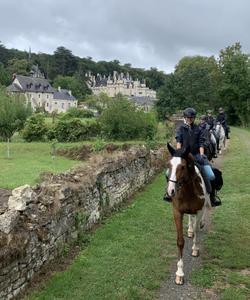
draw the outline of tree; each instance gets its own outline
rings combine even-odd
[[[240,122],[241,125],[246,126],[249,124],[250,120],[249,116],[250,110],[250,76],[249,72],[250,68],[249,61],[249,55],[242,53],[240,43],[235,43],[234,45],[227,47],[223,50],[220,51],[219,60],[219,66],[221,74],[221,78],[220,91],[221,101],[220,105],[224,106],[228,113],[229,121],[233,124]]]
[[[4,67],[4,66],[1,62],[0,65],[0,85],[7,86],[11,83],[11,80],[9,75]]]
[[[146,71],[145,70],[146,76],[146,82],[148,87],[154,90],[158,90],[165,82],[166,76],[162,71],[158,71],[157,68],[151,68],[150,70]]]
[[[171,74],[166,76],[165,82],[163,86],[158,90],[157,95],[157,99],[158,99],[155,105],[158,116],[160,120],[165,120],[167,116],[169,116],[178,110],[183,104],[183,96],[179,93],[178,82],[178,78],[175,74]]]
[[[213,107],[216,102],[218,97],[216,88],[215,87],[215,77],[217,73],[217,66],[214,57],[192,56],[194,57],[185,57],[180,60],[175,69],[174,75],[178,76],[179,86],[180,91],[184,98],[184,106],[191,106],[196,108],[197,110],[204,111]]]
[[[31,113],[31,107],[27,105],[24,97],[20,96],[12,96],[8,94],[2,89],[0,89],[0,135],[7,143],[7,157],[10,158],[9,143],[11,138],[15,132],[23,128],[26,119]]]
[[[135,104],[126,99],[124,96],[118,95],[109,103],[107,107],[103,112],[100,118],[100,122],[103,133],[106,137],[113,139],[130,140],[136,138],[152,139],[156,133],[157,128],[157,124],[156,120],[152,114],[145,113],[142,111],[138,110]]]
[[[10,75],[13,75],[11,74],[16,73],[20,75],[29,75],[29,64],[27,60],[25,59],[17,59],[15,58],[8,61],[8,66],[7,68]]]
[[[95,95],[93,94],[86,97],[85,102],[89,107],[89,108],[97,110],[98,114],[100,114],[106,109],[108,105],[112,100],[108,95],[104,93],[100,93],[99,95]]]
[[[91,92],[91,90],[89,89],[84,81],[81,81],[74,77],[68,76],[63,77],[63,76],[60,75],[55,78],[53,86],[57,89],[59,85],[61,87],[72,91],[73,97],[74,95],[77,99],[82,100],[86,97],[85,96],[90,94]]]
[[[56,49],[54,53],[54,75],[70,76],[71,76],[76,72],[77,68],[77,62],[76,58],[72,53],[72,51],[65,48],[66,47],[61,46]],[[53,76],[53,77],[54,78],[56,76]]]

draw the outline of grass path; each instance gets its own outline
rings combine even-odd
[[[26,299],[54,299],[84,299],[88,300],[109,299],[154,299],[162,283],[170,274],[170,265],[176,258],[176,244],[175,231],[172,216],[171,205],[162,202],[162,198],[165,182],[164,176],[161,174],[141,192],[137,194],[133,203],[106,221],[92,236],[88,247],[80,252],[74,261],[65,272],[57,273],[48,280],[41,289],[30,294]],[[224,159],[224,186],[221,194],[223,199],[223,206],[216,209],[212,217],[213,227],[205,239],[205,248],[207,254],[203,253],[203,267],[194,272],[192,278],[193,285],[207,289],[203,299],[249,299],[250,281],[250,183],[249,175],[250,163],[249,159],[250,151],[250,132],[239,129],[233,129],[230,147]]]
[[[209,233],[205,238],[204,242],[207,255],[203,257],[203,267],[198,271],[193,274],[193,283],[199,286],[207,289],[206,297],[218,297],[215,299],[243,299],[250,299],[250,158],[250,132],[242,129],[233,129],[232,138],[230,141],[230,147],[224,158],[223,165],[223,169],[224,185],[221,193],[222,197],[223,205],[216,210],[212,217],[212,222],[213,226]]]
[[[79,254],[73,263],[65,272],[56,274],[47,282],[46,286],[42,291],[34,293],[26,299],[89,299],[153,299],[155,292],[159,287],[162,281],[168,275],[170,262],[176,256],[176,243],[174,227],[172,217],[171,206],[162,201],[162,197],[164,189],[165,181],[163,174],[156,178],[152,184],[148,185],[144,191],[137,194],[135,201],[128,207],[116,214],[105,222],[105,225],[99,228],[91,238],[89,246]]]

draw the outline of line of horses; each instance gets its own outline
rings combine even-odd
[[[207,218],[208,209],[211,209],[210,197],[206,190],[205,184],[201,173],[195,164],[194,159],[187,149],[183,149],[175,150],[168,142],[168,149],[171,155],[171,157],[168,163],[169,175],[167,190],[169,195],[173,195],[172,199],[174,220],[176,226],[177,236],[178,258],[175,282],[178,285],[183,285],[184,281],[184,274],[183,251],[185,240],[184,242],[183,227],[183,218],[184,214],[188,214],[189,216],[187,237],[193,238],[192,252],[192,256],[195,257],[199,256],[199,247],[197,237],[199,230],[204,227],[205,222]],[[226,138],[225,131],[222,125],[218,123],[215,127],[215,133],[217,136],[217,140],[213,134],[211,134],[211,140],[214,136],[215,149],[220,155],[226,148]]]

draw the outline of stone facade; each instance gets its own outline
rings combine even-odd
[[[105,214],[130,197],[166,165],[166,148],[153,151],[149,151],[144,146],[124,152],[120,152],[99,160],[95,159],[89,166],[79,167],[58,175],[48,175],[45,181],[33,188],[27,185],[15,189],[9,198],[7,208],[1,210],[0,225],[0,299],[10,299],[19,294],[25,287],[39,269],[57,256],[66,244],[76,241],[78,236],[98,222]]]
[[[95,76],[90,73],[86,75],[88,79],[88,86],[96,96],[101,93],[105,93],[110,97],[115,97],[119,93],[126,96],[140,106],[144,106],[145,110],[151,108],[156,100],[156,91],[152,90],[147,87],[145,81],[141,82],[138,79],[134,81],[128,72],[125,76],[123,73],[119,74],[114,70],[113,76],[109,75],[108,77],[98,74]]]
[[[33,110],[40,107],[43,107],[45,111],[50,113],[54,111],[59,112],[57,113],[65,112],[71,107],[77,107],[77,101],[70,91],[58,87],[58,90],[54,89],[50,84],[48,80],[44,78],[44,77],[41,73],[37,71],[30,76],[17,75],[13,75],[13,81],[11,85],[7,87],[7,91],[13,94],[20,94],[24,95],[28,103],[30,103]]]

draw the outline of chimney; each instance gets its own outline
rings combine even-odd
[[[12,81],[14,81],[16,77],[16,73],[13,73],[12,77]]]
[[[58,86],[58,92],[61,92],[61,88],[62,87]]]
[[[72,93],[70,89],[68,92],[71,97],[72,95]]]

